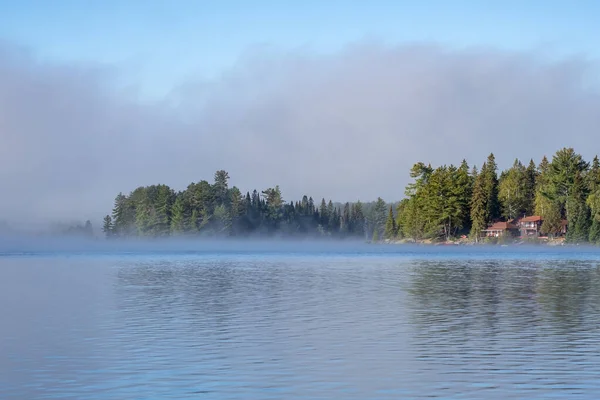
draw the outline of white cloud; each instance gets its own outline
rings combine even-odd
[[[305,50],[287,53],[254,50],[218,80],[209,82],[188,82],[175,90],[167,102],[150,104],[135,102],[113,84],[118,70],[74,65],[47,65],[7,48],[0,53],[0,178],[4,190],[0,208],[0,219],[43,220],[98,218],[109,212],[115,195],[120,191],[128,192],[137,186],[163,182],[182,190],[190,181],[211,180],[215,169],[228,169],[234,183],[244,191],[280,185],[287,200],[306,194],[338,200],[371,200],[379,196],[391,201],[402,197],[411,164],[420,160],[433,163],[459,163],[463,157],[480,165],[491,150],[504,167],[517,157],[527,161],[570,145],[591,158],[600,123],[600,91],[591,83],[597,76],[597,65],[582,58],[548,62],[536,53],[518,53],[486,49],[453,51],[432,45],[386,47],[367,41],[330,56],[315,55]]]

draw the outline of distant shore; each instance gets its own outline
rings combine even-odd
[[[420,240],[408,239],[384,240],[376,243],[396,245],[412,244],[413,245],[442,246],[469,246],[492,245],[501,246],[508,245],[512,246],[527,245],[555,246],[576,245],[576,244],[567,244],[564,237],[556,238],[539,237],[522,240],[524,239],[518,238],[485,238],[476,242],[475,240],[462,238],[453,240],[441,241],[436,241],[428,239]]]

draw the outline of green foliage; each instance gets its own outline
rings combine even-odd
[[[128,195],[120,193],[116,196],[112,213],[104,219],[104,232],[107,237],[118,237],[137,236],[158,237],[172,235],[230,236],[267,235],[319,235],[345,237],[365,237],[365,205],[360,202],[337,205],[330,201],[322,200],[320,209],[316,208],[312,197],[304,196],[300,201],[285,203],[279,186],[268,188],[260,192],[256,190],[244,194],[236,187],[228,187],[229,174],[221,169],[215,173],[213,185],[205,180],[189,184],[185,190],[176,193],[167,185],[154,185],[137,188]],[[368,204],[368,212],[381,208],[380,203]],[[384,219],[381,224],[382,228],[385,222],[385,210],[387,206],[383,203]],[[89,228],[81,227],[83,231]]]
[[[589,238],[591,221],[590,220],[590,211],[588,206],[586,203],[586,190],[584,186],[584,180],[579,171],[576,171],[574,179],[571,187],[567,188],[568,197],[567,201],[568,219],[567,218],[569,229],[567,232],[566,239],[568,242],[577,243],[587,242]]]
[[[599,244],[600,242],[600,223],[597,219],[593,219],[593,220],[590,227],[588,239],[589,242],[595,244]]]
[[[393,211],[393,207],[391,206],[390,206],[388,215],[385,226],[385,230],[384,235],[385,239],[390,240],[394,239],[396,237],[397,231],[396,221],[394,217]]]
[[[529,201],[531,196],[529,191],[531,183],[528,175],[528,171],[519,160],[515,160],[513,166],[502,174],[498,186],[498,196],[501,205],[502,215],[507,220],[513,219],[525,215],[530,207]]]
[[[387,218],[386,209],[386,203],[380,196],[376,202],[373,208],[370,218],[373,232],[376,232],[378,237],[382,237],[384,232]]]
[[[464,159],[458,167],[451,164],[436,167],[420,162],[415,163],[410,171],[411,182],[405,187],[405,198],[396,204],[387,204],[381,197],[372,203],[350,202],[338,204],[324,198],[316,205],[312,197],[305,195],[297,201],[284,201],[279,185],[260,191],[254,190],[243,195],[237,187],[229,187],[229,174],[223,170],[215,172],[213,185],[205,180],[189,184],[185,190],[176,193],[166,185],[154,185],[137,188],[127,195],[120,193],[115,198],[112,214],[105,216],[103,230],[107,237],[187,235],[218,236],[280,235],[327,236],[343,238],[386,239],[396,238],[446,240],[468,233],[476,240],[480,240],[486,227],[497,220],[517,219],[525,215],[540,215],[543,220],[540,232],[551,236],[561,234],[567,221],[567,241],[577,243],[587,241],[600,243],[600,161],[597,156],[589,164],[571,148],[563,148],[555,153],[550,163],[544,156],[538,167],[531,159],[526,168],[519,160],[499,175],[494,154],[489,155],[479,171],[475,165],[471,168]],[[88,232],[90,228],[80,227],[82,231]]]
[[[113,236],[113,224],[112,219],[110,215],[106,215],[103,220],[103,231],[107,239]]]
[[[487,228],[487,206],[486,208],[487,200],[484,185],[484,177],[482,174],[478,174],[475,179],[471,201],[470,215],[471,219],[471,227],[470,236],[477,242],[481,236],[482,231]]]
[[[494,154],[492,152],[488,157],[486,162],[482,168],[481,173],[483,180],[483,187],[486,200],[486,222],[489,223],[496,220],[500,217],[500,205],[498,197],[498,186],[497,167]]]

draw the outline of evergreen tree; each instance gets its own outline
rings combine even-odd
[[[326,225],[324,225],[329,233],[333,233],[335,229],[336,221],[337,215],[336,217],[335,210],[333,204],[333,203],[330,199],[327,205],[327,214],[328,218],[326,222]]]
[[[526,200],[524,206],[524,213],[527,215],[533,215],[535,208],[535,197],[536,183],[538,176],[538,172],[535,164],[532,158],[531,159],[525,173],[526,175],[525,196]]]
[[[265,200],[265,206],[266,213],[265,217],[268,222],[268,226],[271,231],[278,229],[279,225],[283,216],[283,210],[282,208],[284,203],[280,189],[278,185],[273,188],[266,189],[262,192]]]
[[[568,224],[569,228],[566,237],[567,241],[574,243],[580,243],[585,242],[589,239],[590,229],[590,220],[589,209],[585,201],[586,197],[583,178],[581,173],[577,172],[573,180],[573,184],[571,188],[569,188],[569,196],[567,201],[568,217]]]
[[[377,232],[378,237],[381,237],[384,231],[387,217],[386,214],[386,204],[384,200],[379,196],[373,208],[373,230]]]
[[[374,229],[373,231],[372,240],[373,243],[377,243],[379,240],[379,236],[378,229]]]
[[[229,190],[228,185],[229,175],[225,170],[220,170],[215,172],[214,177],[214,184],[213,184],[215,204],[217,206],[222,204],[227,207],[229,204],[229,199],[228,192]]]
[[[228,202],[230,205],[228,218],[231,224],[231,235],[237,235],[243,230],[244,226],[243,219],[245,212],[246,207],[246,203],[241,191],[235,186],[229,190],[229,198]]]
[[[133,222],[131,214],[135,215],[135,209],[133,209],[133,214],[131,211],[131,203],[127,197],[123,193],[119,193],[116,197],[114,203],[114,207],[112,212],[113,228],[113,234],[120,237],[128,235],[130,233]]]
[[[486,223],[490,223],[496,220],[500,217],[500,206],[498,198],[498,187],[497,166],[494,155],[492,152],[488,157],[486,162],[482,168],[481,173],[483,177],[483,185],[486,201]]]
[[[471,235],[475,240],[477,242],[481,236],[482,231],[487,228],[487,223],[488,219],[487,212],[487,202],[485,186],[485,177],[483,173],[477,175],[474,185],[473,194],[471,201],[471,221],[472,219]]]
[[[328,209],[326,201],[323,197],[319,208],[319,215],[320,219],[319,221],[319,225],[321,225],[323,229],[327,229],[329,218]]]
[[[358,200],[354,205],[352,212],[351,226],[353,235],[358,237],[362,237],[366,235],[365,224],[365,218],[363,208],[363,204]]]
[[[159,185],[157,189],[156,199],[154,207],[154,213],[155,217],[153,231],[154,236],[166,236],[170,234],[171,226],[171,214],[174,195],[173,191],[166,185]]]
[[[393,206],[390,205],[389,211],[385,226],[385,230],[384,235],[385,239],[390,240],[394,239],[396,236],[397,232],[396,221],[394,217],[393,210]]]
[[[454,188],[452,189],[454,196],[456,196],[462,219],[459,224],[460,229],[470,229],[471,224],[470,213],[470,201],[472,197],[474,180],[474,177],[469,174],[469,167],[467,161],[463,160],[456,174]]]
[[[503,217],[508,220],[514,219],[525,215],[529,206],[529,198],[531,197],[528,191],[528,171],[517,158],[509,170],[502,174],[498,187],[498,196],[501,205]]]
[[[186,208],[185,210],[183,195],[178,195],[173,205],[171,212],[171,219],[170,224],[171,232],[177,235],[182,234],[187,231],[186,226],[187,226],[186,221],[185,214]]]
[[[230,214],[223,203],[215,207],[212,219],[213,220],[214,230],[217,236],[230,236],[232,233],[232,222]]]
[[[340,233],[344,236],[348,235],[351,231],[351,207],[349,202],[344,203],[344,207],[341,218],[340,223]]]
[[[590,227],[588,239],[590,243],[595,244],[599,244],[600,242],[600,222],[598,219],[594,218],[593,217],[592,222]]]
[[[576,154],[573,148],[564,148],[556,152],[549,166],[549,185],[547,194],[550,198],[558,203],[561,211],[561,217],[568,219],[570,212],[567,201],[571,195],[577,175],[581,179],[589,167],[589,163],[585,162],[580,154]],[[585,188],[581,185],[577,188],[584,193]]]
[[[404,198],[397,204],[396,211],[396,234],[398,238],[404,238],[406,229],[406,215],[407,203],[411,200]]]
[[[106,215],[103,220],[103,231],[107,239],[113,236],[113,224],[112,219],[110,215]]]

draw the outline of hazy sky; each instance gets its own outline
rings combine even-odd
[[[600,3],[593,1],[344,1],[115,1],[0,1],[0,179],[3,189],[0,219],[25,220],[98,219],[110,211],[116,193],[151,183],[166,183],[180,190],[192,181],[211,179],[215,169],[228,169],[232,182],[244,191],[280,185],[287,200],[306,194],[341,201],[382,197],[389,201],[401,198],[413,162],[459,163],[462,158],[480,165],[489,151],[495,152],[501,166],[508,166],[516,157],[535,160],[564,146],[572,146],[589,158],[596,152],[600,121],[599,59]]]

